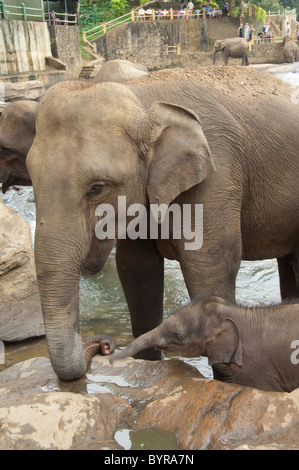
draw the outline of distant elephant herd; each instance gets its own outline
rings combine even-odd
[[[283,93],[272,94],[245,104],[227,92],[220,93],[206,86],[204,78],[171,78],[166,81],[153,79],[145,69],[137,69],[149,79],[118,83],[109,80],[92,83],[73,81],[57,83],[49,88],[39,102],[17,101],[6,108],[0,119],[0,180],[4,193],[13,185],[33,185],[36,206],[35,263],[50,358],[56,374],[63,380],[73,380],[84,374],[91,358],[97,351],[110,356],[112,362],[131,355],[153,360],[161,359],[161,349],[185,356],[207,356],[213,370],[215,379],[263,389],[289,392],[299,386],[299,279],[299,108]],[[79,311],[79,281],[81,273],[93,273],[101,271],[114,245],[116,248],[116,265],[130,312],[134,342],[125,349],[115,351],[114,340],[104,335],[81,341]],[[163,222],[159,220],[159,235],[153,239],[150,233],[136,239],[130,236],[128,229],[134,205],[145,207],[145,218],[150,218],[153,205],[170,209],[189,207],[193,225],[196,205],[203,206],[203,243],[199,250],[187,250],[185,233],[177,237],[174,223],[167,236],[163,236]],[[282,305],[248,309],[235,304],[236,279],[241,261],[278,258]],[[164,257],[178,260],[191,301],[163,322]],[[100,207],[113,207],[119,223],[113,237],[101,240],[94,235]],[[239,37],[239,50],[235,40],[215,45],[215,51],[224,50],[225,57],[242,57],[242,65],[249,65],[244,41]],[[120,215],[117,203],[120,197],[126,200],[125,213]],[[244,84],[244,92],[250,93],[250,80]]]

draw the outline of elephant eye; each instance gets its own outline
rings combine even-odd
[[[0,149],[0,156],[5,157],[9,156],[12,152],[11,149],[5,148],[4,147]]]
[[[93,185],[91,189],[88,193],[88,194],[92,194],[92,195],[96,194],[100,194],[104,188],[105,185],[102,183],[97,183]]]
[[[183,340],[183,336],[179,333],[177,332],[173,332],[173,340],[178,343],[181,343]]]

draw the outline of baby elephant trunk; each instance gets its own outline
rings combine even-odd
[[[125,358],[134,356],[140,352],[150,348],[163,348],[163,343],[161,333],[161,326],[158,327],[140,336],[136,339],[125,349],[114,353],[110,356],[109,360],[112,365],[116,360],[126,359]]]

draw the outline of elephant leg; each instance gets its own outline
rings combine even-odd
[[[287,255],[277,259],[278,265],[279,274],[280,282],[280,287],[281,295],[282,299],[293,299],[299,297],[299,252],[294,252]]]
[[[143,240],[139,239],[135,240],[126,239],[117,241],[116,258],[116,263],[119,276],[125,295],[130,312],[133,335],[135,338],[159,325],[163,320],[163,301],[164,279],[164,258],[158,253],[154,240]],[[150,360],[161,359],[161,352],[154,350],[147,350],[142,352],[139,357]]]
[[[229,53],[225,48],[224,53],[224,64],[227,65],[228,65],[228,61]]]

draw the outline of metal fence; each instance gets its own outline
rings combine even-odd
[[[11,5],[4,1],[5,0],[0,0],[0,18],[5,19],[15,19],[24,20],[41,21],[45,21],[44,12],[43,7],[41,2],[41,8],[35,8],[26,6],[24,2],[19,5]]]

